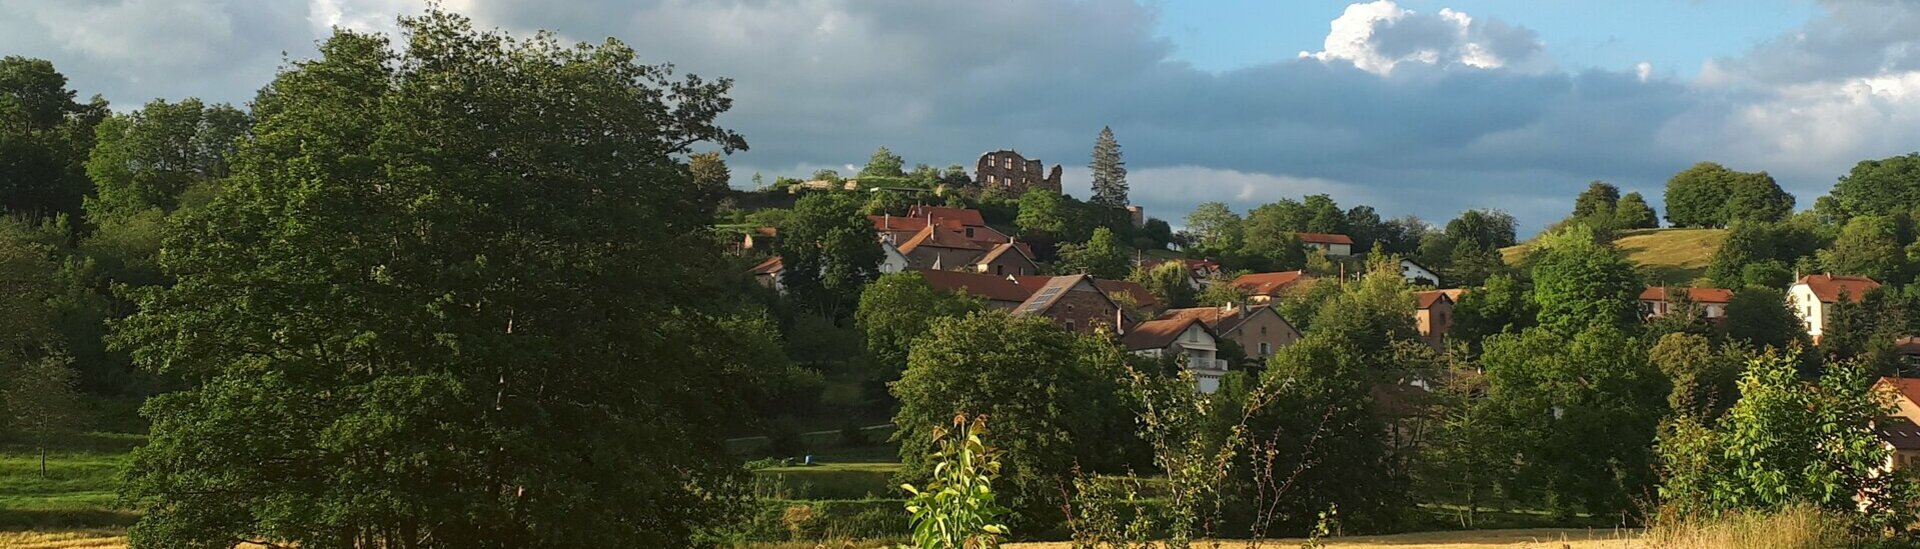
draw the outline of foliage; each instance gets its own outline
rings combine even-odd
[[[1019,212],[1016,222],[1023,238],[1043,240],[1052,240],[1064,238],[1069,234],[1070,223],[1063,208],[1061,194],[1049,190],[1036,188],[1027,191],[1019,198]]]
[[[970,420],[964,414],[954,417],[952,433],[936,426],[932,433],[932,441],[938,448],[930,458],[935,462],[932,478],[922,490],[909,484],[901,487],[912,495],[905,506],[911,517],[911,546],[917,549],[992,549],[1010,532],[1000,519],[1009,511],[999,504],[991,486],[1001,469],[998,452],[984,443],[987,433],[985,416]]]
[[[831,193],[813,193],[800,198],[779,228],[780,238],[776,246],[784,264],[783,282],[793,300],[803,308],[837,321],[844,319],[857,305],[863,287],[878,276],[883,253],[871,221],[867,219],[857,198],[851,194]]]
[[[145,515],[130,533],[135,547],[228,547],[247,539],[294,546],[686,546],[697,529],[727,521],[728,479],[739,473],[713,434],[741,416],[738,379],[752,374],[711,318],[719,249],[705,228],[712,218],[676,156],[702,140],[736,151],[745,141],[712,122],[730,106],[727,80],[675,79],[665,67],[637,64],[634,51],[617,41],[568,47],[546,34],[526,40],[474,29],[465,18],[435,10],[400,21],[408,46],[396,52],[384,38],[340,30],[321,45],[322,58],[291,63],[256,99],[254,139],[232,159],[233,177],[213,202],[172,226],[161,265],[178,283],[138,293],[140,312],[117,324],[117,340],[145,369],[190,380],[193,387],[149,400],[153,441],[136,451],[123,488],[127,503]]]
[[[1517,222],[1513,216],[1503,211],[1495,210],[1474,209],[1465,211],[1458,217],[1448,222],[1444,230],[1444,235],[1458,242],[1471,241],[1484,248],[1497,249],[1515,245]]]
[[[1747,286],[1734,292],[1734,296],[1727,306],[1724,326],[1726,338],[1756,348],[1771,348],[1783,350],[1795,345],[1806,343],[1804,324],[1791,309],[1782,290],[1759,286]]]
[[[1664,413],[1666,389],[1664,377],[1649,364],[1640,344],[1612,325],[1594,323],[1573,334],[1560,334],[1541,327],[1514,334],[1490,336],[1485,342],[1482,360],[1488,385],[1489,406],[1497,408],[1501,427],[1511,437],[1516,453],[1513,474],[1518,483],[1543,493],[1548,510],[1562,515],[1576,509],[1601,515],[1629,512],[1631,499],[1651,487],[1651,451],[1657,423]]]
[[[1778,222],[1791,215],[1794,204],[1793,197],[1780,188],[1773,178],[1764,172],[1753,173],[1733,171],[1713,162],[1701,162],[1676,174],[1668,181],[1665,193],[1667,220],[1675,227],[1723,227],[1742,221]]]
[[[892,153],[886,146],[879,146],[873,153],[868,162],[859,173],[858,177],[903,177],[907,175],[904,170],[904,160],[899,156]]]
[[[1659,224],[1659,219],[1657,214],[1639,192],[1631,192],[1621,197],[1614,209],[1612,223],[1614,228],[1624,230],[1657,228]]]
[[[0,57],[0,210],[36,219],[65,214],[78,218],[83,199],[90,187],[83,164],[94,142],[94,128],[109,112],[105,101],[97,96],[87,104],[76,103],[74,91],[66,87],[67,79],[49,61],[15,56]]]
[[[1098,205],[1116,208],[1123,208],[1128,205],[1128,185],[1126,181],[1127,172],[1120,148],[1110,127],[1103,127],[1096,140],[1089,166],[1093,195],[1089,202]]]
[[[1195,306],[1196,292],[1191,284],[1191,275],[1185,264],[1179,261],[1167,261],[1149,268],[1135,267],[1127,279],[1139,283],[1151,293],[1167,308],[1181,308]]]
[[[1736,289],[1752,285],[1784,287],[1777,283],[1778,273],[1788,271],[1804,258],[1811,257],[1828,242],[1817,230],[1797,221],[1783,223],[1746,222],[1733,224],[1729,229],[1727,237],[1713,255],[1706,275],[1715,287]],[[1759,264],[1764,266],[1749,272],[1748,267]]]
[[[730,190],[731,173],[721,152],[710,151],[689,155],[688,166],[689,175],[696,187],[700,189],[706,201],[715,203]]]
[[[1840,176],[1830,194],[1842,216],[1881,215],[1910,212],[1920,207],[1920,153],[1910,153],[1881,159],[1859,161],[1846,175]]]
[[[1539,326],[1567,335],[1580,332],[1591,326],[1630,326],[1636,321],[1638,305],[1637,298],[1642,288],[1632,264],[1613,248],[1593,242],[1591,228],[1578,225],[1542,237],[1536,249],[1537,258],[1531,274],[1534,284],[1533,299],[1538,308]]]
[[[1130,271],[1129,253],[1126,248],[1120,244],[1112,231],[1106,227],[1094,228],[1093,237],[1083,244],[1062,244],[1058,250],[1058,259],[1054,266],[1054,272],[1061,274],[1085,274],[1104,279],[1124,279]]]
[[[1222,202],[1202,202],[1185,219],[1187,230],[1197,235],[1200,246],[1206,249],[1219,250],[1233,250],[1239,248],[1243,239],[1242,219]]]
[[[1251,295],[1247,289],[1231,284],[1231,278],[1219,276],[1208,282],[1195,298],[1196,306],[1216,307],[1227,305],[1241,305],[1246,303]]]
[[[1819,261],[1827,272],[1870,277],[1883,282],[1902,283],[1911,278],[1903,241],[1912,241],[1910,237],[1903,239],[1903,233],[1907,233],[1893,216],[1861,215],[1852,218],[1846,223],[1831,247],[1818,252]]]
[[[96,129],[97,141],[85,166],[97,193],[86,200],[86,210],[93,220],[130,215],[150,207],[170,211],[177,207],[181,195],[194,184],[226,178],[230,159],[252,124],[247,114],[226,104],[206,105],[194,98],[174,103],[157,100],[132,113],[116,115],[103,121]]]
[[[925,337],[913,345],[905,374],[891,388],[901,405],[894,419],[906,478],[927,478],[936,466],[927,458],[936,447],[932,429],[959,413],[992,417],[999,446],[1005,449],[1004,500],[1016,513],[1012,526],[1022,530],[1045,531],[1059,523],[1063,479],[1076,465],[1091,473],[1118,472],[1136,453],[1133,423],[1119,394],[1118,381],[1125,362],[1119,351],[1102,337],[1077,335],[1060,329],[1043,317],[1012,316],[1000,311],[982,311],[959,318],[936,320]]]
[[[1508,275],[1495,275],[1488,278],[1483,285],[1472,289],[1463,294],[1454,308],[1454,319],[1450,335],[1454,340],[1463,341],[1477,348],[1480,342],[1488,336],[1503,333],[1516,333],[1535,324],[1537,312],[1532,299],[1518,281]]]
[[[978,300],[964,295],[940,291],[931,286],[920,273],[909,271],[884,275],[863,290],[855,317],[856,324],[864,335],[869,356],[890,371],[883,381],[893,381],[906,366],[912,345],[916,339],[926,334],[928,328],[936,319],[962,316],[981,309],[982,305]]]
[[[1660,338],[1648,351],[1648,361],[1668,379],[1671,388],[1667,401],[1669,410],[1677,416],[1685,416],[1705,421],[1717,419],[1722,412],[1733,404],[1737,397],[1735,383],[1740,371],[1740,364],[1736,351],[1716,353],[1707,337],[1698,334],[1672,333]]]

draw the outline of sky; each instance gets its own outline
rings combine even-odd
[[[1111,125],[1126,154],[1133,201],[1176,225],[1198,202],[1218,200],[1242,211],[1281,198],[1326,192],[1345,207],[1367,203],[1386,216],[1411,214],[1439,224],[1468,208],[1499,208],[1517,215],[1525,236],[1567,214],[1577,193],[1595,179],[1645,194],[1657,208],[1665,179],[1695,162],[1714,161],[1742,171],[1768,171],[1807,208],[1856,162],[1920,150],[1920,0],[1615,0],[1382,0],[1367,2],[1216,0],[572,0],[443,0],[442,7],[470,16],[481,26],[521,33],[544,29],[575,41],[623,40],[649,63],[671,62],[682,73],[734,79],[735,106],[720,122],[744,134],[751,148],[728,158],[740,186],[753,175],[803,177],[822,167],[856,171],[876,146],[885,145],[911,163],[972,165],[985,150],[1009,149],[1065,166],[1068,194],[1089,195],[1086,165],[1099,129]],[[50,58],[84,97],[99,93],[124,112],[155,98],[245,102],[289,60],[309,58],[334,27],[391,33],[396,16],[424,9],[418,0],[0,0],[0,54]]]

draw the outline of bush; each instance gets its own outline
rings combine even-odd
[[[768,440],[768,453],[776,457],[789,457],[801,454],[807,451],[806,445],[799,432],[789,421],[777,420],[770,424],[766,436]]]
[[[894,499],[844,500],[758,500],[742,520],[723,531],[711,533],[708,537],[723,546],[755,542],[816,542],[824,540],[849,539],[879,540],[886,539],[903,539],[908,530],[907,515],[902,509],[903,500]]]

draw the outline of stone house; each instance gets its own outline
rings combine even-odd
[[[1012,196],[1018,196],[1033,188],[1040,188],[1059,193],[1062,189],[1061,179],[1062,169],[1057,163],[1043,173],[1044,164],[1039,159],[1027,159],[1014,150],[999,150],[981,154],[975,169],[976,184],[984,188],[993,188],[1005,190]]]

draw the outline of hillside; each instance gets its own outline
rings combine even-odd
[[[1688,285],[1703,278],[1712,256],[1726,236],[1725,229],[1645,229],[1625,232],[1615,243],[1630,259],[1650,272],[1659,282],[1675,285]],[[1522,244],[1501,250],[1504,259],[1510,264],[1518,264],[1527,252],[1528,244]]]

